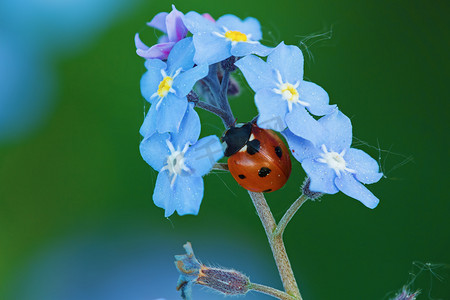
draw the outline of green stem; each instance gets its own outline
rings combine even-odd
[[[274,236],[280,236],[282,237],[284,231],[287,225],[298,210],[308,198],[304,195],[302,194],[291,206],[286,212],[278,224],[274,232],[273,233]]]
[[[252,290],[260,292],[274,297],[283,300],[295,300],[296,298],[286,293],[276,289],[266,286],[258,284],[252,283],[251,282],[249,288]]]
[[[258,193],[249,191],[250,196],[260,218],[266,233],[278,270],[286,293],[298,300],[302,300],[290,263],[282,238],[282,235],[275,236],[273,233],[277,227],[276,223],[269,207],[263,193]]]

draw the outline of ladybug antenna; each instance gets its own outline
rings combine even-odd
[[[252,124],[256,124],[257,120],[259,116],[260,115],[256,115],[250,122]]]

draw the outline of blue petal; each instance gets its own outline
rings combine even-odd
[[[315,146],[322,145],[325,132],[321,124],[317,121],[308,113],[304,107],[298,104],[294,104],[291,112],[287,113],[285,120],[288,127],[290,131],[296,135],[308,140],[312,142]]]
[[[199,117],[197,113],[194,109],[194,104],[189,102],[187,109],[180,126],[178,132],[172,134],[172,142],[175,148],[178,146],[181,150],[186,144],[192,145],[196,143],[199,137],[201,129],[201,125]]]
[[[328,114],[332,112],[336,107],[336,105],[329,105],[329,97],[326,91],[322,88],[316,84],[311,82],[306,81],[302,81],[297,89],[299,94],[300,100],[304,101],[309,103],[310,105],[306,107],[312,114],[320,116]]]
[[[151,21],[146,24],[149,26],[158,29],[163,32],[166,33],[167,33],[166,23],[166,19],[168,14],[167,12],[160,12],[162,13],[158,13]]]
[[[208,32],[219,31],[219,30],[216,25],[216,24],[208,20],[196,12],[191,11],[184,16],[183,21],[185,25],[189,30],[191,33],[195,35],[199,32]]]
[[[159,84],[163,79],[161,72],[161,69],[151,68],[149,68],[147,72],[142,76],[140,83],[142,96],[149,102],[153,104],[157,98],[158,97],[151,98],[154,93],[157,92]]]
[[[194,176],[203,176],[207,174],[212,168],[217,161],[223,157],[223,149],[218,137],[211,135],[212,136],[205,137],[200,140],[194,145],[188,149],[185,156],[186,160],[185,165],[191,170],[190,174]]]
[[[194,58],[195,49],[191,37],[178,41],[174,46],[169,54],[167,63],[168,67],[168,74],[172,74],[180,68],[184,71],[191,69],[194,65],[193,56]]]
[[[182,73],[175,77],[173,84],[173,89],[175,90],[178,97],[182,97],[187,95],[191,90],[197,81],[205,77],[209,73],[209,68],[207,64],[197,66]]]
[[[383,175],[383,174],[379,172],[379,167],[377,161],[371,157],[363,151],[358,149],[350,148],[344,156],[344,160],[347,162],[347,167],[356,171],[355,177],[361,182],[367,184],[378,182]]]
[[[362,203],[367,207],[372,209],[376,207],[379,203],[379,199],[372,194],[365,186],[356,180],[352,174],[347,172],[343,172],[340,177],[335,177],[335,183],[339,190],[345,194],[355,199],[360,201]]]
[[[152,105],[148,111],[148,112],[140,129],[140,134],[145,138],[151,135],[156,132],[156,113],[157,113],[156,109],[156,105]]]
[[[255,98],[255,102],[259,112],[257,123],[261,128],[272,129],[277,131],[281,131],[286,128],[285,117],[288,110],[286,101],[283,100],[281,96],[268,89],[261,89],[256,93]]]
[[[250,34],[250,39],[255,41],[259,41],[262,37],[260,22],[256,18],[248,17],[243,21],[239,18],[231,14],[227,14],[219,18],[216,23],[218,27],[223,28],[225,27],[227,30],[238,31],[247,35]]]
[[[170,156],[170,152],[166,143],[167,139],[168,141],[170,137],[169,133],[161,134],[156,133],[144,139],[140,144],[140,151],[143,158],[151,167],[157,171],[160,171],[166,162],[168,154]]]
[[[334,112],[321,118],[318,122],[324,127],[327,132],[327,135],[325,144],[329,151],[333,151],[339,153],[345,150],[349,149],[352,141],[352,126],[349,118],[342,113],[336,109]]]
[[[336,175],[333,169],[329,168],[327,164],[322,163],[315,161],[315,159],[308,158],[302,161],[302,166],[305,171],[308,175],[311,181],[310,186],[310,190],[316,192],[320,192],[330,194],[334,194],[339,191],[334,182]]]
[[[301,163],[303,160],[315,158],[320,156],[320,151],[309,141],[295,135],[288,129],[287,129],[282,132],[284,136],[294,157]]]
[[[304,62],[303,55],[301,51],[298,47],[294,46],[288,46],[281,42],[272,52],[267,59],[267,63],[274,69],[279,71],[282,76],[283,82],[287,82],[293,84],[299,81],[303,81],[303,72]]]
[[[162,99],[156,115],[156,121],[157,131],[161,133],[168,132],[177,132],[184,116],[187,108],[187,101],[186,97],[180,98],[171,93]]]
[[[165,70],[167,66],[166,63],[161,60],[157,59],[147,59],[144,64],[147,70],[148,69],[155,69],[159,70],[163,69]]]
[[[230,53],[234,56],[239,57],[246,56],[251,54],[255,54],[259,56],[266,56],[270,54],[273,50],[274,49],[263,45],[258,42],[259,43],[238,42],[236,45],[231,47]]]
[[[195,34],[193,38],[195,49],[194,62],[199,65],[206,64],[211,64],[216,63],[225,59],[231,56],[230,52],[231,46],[231,42],[224,38],[208,32],[200,32]]]
[[[251,88],[256,92],[261,89],[266,88],[275,88],[277,82],[276,75],[271,67],[265,62],[260,58],[253,55],[249,55],[238,60],[235,64],[241,71]]]
[[[165,217],[168,217],[177,211],[179,215],[192,214],[198,214],[198,213],[203,196],[203,181],[201,177],[182,176],[184,175],[177,176],[173,186],[171,186],[172,177],[167,170],[159,173],[157,179],[153,196],[153,200],[156,206],[160,207],[165,209]]]

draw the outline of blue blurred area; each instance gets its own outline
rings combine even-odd
[[[100,38],[100,33],[110,26],[112,22],[117,20],[118,16],[123,17],[133,8],[138,1],[112,0],[114,1],[102,0],[3,0],[0,5],[0,144],[18,139],[40,127],[51,112],[54,105],[55,91],[56,87],[54,66],[61,57],[76,53]]]
[[[154,300],[158,298],[171,299],[179,299],[180,295],[175,288],[178,276],[174,263],[174,254],[183,254],[184,250],[179,242],[169,236],[162,236],[149,233],[137,234],[133,230],[117,236],[112,236],[101,232],[94,234],[74,237],[59,241],[36,254],[19,274],[12,285],[8,295],[9,299],[46,300]],[[252,249],[240,251],[238,259],[226,246],[217,252],[218,244],[208,248],[203,245],[208,243],[206,239],[195,244],[200,246],[196,254],[202,261],[202,253],[215,252],[216,259],[222,262],[234,259],[234,263],[252,266],[249,272],[271,281],[275,280],[273,275],[264,274],[260,266],[264,265],[260,256],[252,254]],[[195,299],[202,300],[213,300],[224,299],[221,295],[211,290],[196,286],[193,291]],[[270,297],[259,294],[250,293],[245,299],[270,299]],[[237,241],[228,240],[222,242],[230,247]]]

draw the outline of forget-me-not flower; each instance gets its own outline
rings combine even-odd
[[[323,135],[320,137],[318,146],[314,145],[309,141],[295,135],[290,130],[285,130],[283,133],[295,158],[299,161],[310,179],[310,190],[330,194],[334,194],[340,191],[349,196],[358,200],[369,208],[375,208],[379,201],[363,184],[377,183],[383,174],[379,172],[379,167],[377,161],[361,150],[350,148],[352,140],[352,126],[349,118],[336,109],[333,113],[323,117],[317,121],[324,127]]]
[[[301,50],[295,46],[287,46],[282,41],[267,58],[267,62],[253,55],[246,56],[235,63],[243,73],[250,86],[255,92],[255,102],[259,112],[258,126],[265,128],[281,131],[287,127],[294,133],[299,136],[311,141],[316,145],[317,137],[321,135],[321,128],[316,121],[308,112],[320,116],[333,112],[335,105],[329,105],[329,96],[319,85],[303,80],[303,56]]]
[[[267,56],[273,49],[260,44],[259,41],[262,37],[259,21],[254,18],[249,17],[242,21],[238,17],[229,14],[221,17],[215,22],[212,22],[196,12],[190,12],[185,15],[183,20],[185,25],[193,35],[193,38],[196,51],[194,58],[195,63],[200,64],[211,64],[219,62],[226,59],[231,56],[235,56],[239,57],[251,54],[256,54],[262,56]]]
[[[135,36],[136,53],[140,56],[147,59],[160,59],[164,60],[167,59],[170,52],[176,43],[186,37],[188,31],[183,22],[183,13],[177,10],[173,4],[171,13],[163,12],[156,15],[151,21],[146,24],[149,26],[158,29],[166,34],[160,37],[157,44],[151,47],[146,46],[141,40],[137,32]]]
[[[223,151],[222,146],[217,136],[209,136],[198,140],[200,132],[200,120],[191,103],[188,107],[179,130],[177,133],[156,133],[145,138],[140,145],[140,151],[143,158],[153,169],[159,171],[153,195],[153,201],[157,206],[165,209],[165,216],[167,217],[177,211],[179,215],[190,214],[197,214],[203,197],[204,188],[202,176],[206,175],[212,168],[216,161],[223,157]]]
[[[144,98],[152,104],[141,129],[142,136],[149,135],[156,131],[160,133],[169,132],[176,132],[179,128],[182,119],[185,113],[188,102],[186,96],[189,93],[196,82],[207,75],[208,71],[208,65],[194,66],[193,58],[195,50],[192,42],[192,38],[185,38],[176,44],[169,55],[167,63],[160,60],[154,59],[146,60],[145,65],[148,71],[144,74],[141,80],[141,91]]]

